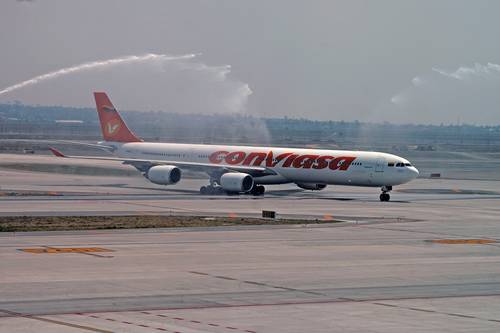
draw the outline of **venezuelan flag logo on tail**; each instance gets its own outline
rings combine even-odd
[[[94,92],[95,101],[104,140],[114,142],[141,142],[143,141],[139,138],[129,129],[108,97],[105,92]]]

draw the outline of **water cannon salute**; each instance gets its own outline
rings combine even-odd
[[[202,145],[147,143],[137,137],[127,126],[105,92],[95,92],[94,97],[104,140],[103,149],[107,149],[115,155],[115,160],[134,166],[148,179],[153,183],[163,185],[173,185],[181,180],[182,169],[206,172],[209,176],[209,184],[200,188],[200,194],[243,194],[264,195],[265,185],[296,183],[299,188],[309,190],[322,190],[328,185],[342,185],[376,187],[381,187],[380,201],[389,201],[393,186],[406,183],[417,177],[420,172],[408,161],[395,155],[375,152],[314,150],[309,149]],[[196,58],[196,54],[173,56],[162,54],[145,54],[128,56],[85,63],[61,69],[29,79],[0,90],[0,96],[26,87],[72,74],[117,66],[154,63],[179,65],[183,68],[213,71],[218,79],[224,81],[230,70],[230,66],[210,68],[202,63],[195,64],[182,62]],[[247,98],[252,92],[245,83],[240,85],[232,98],[232,109],[242,109]],[[74,156],[75,158],[100,160],[99,157],[83,156]],[[56,156],[64,156],[59,151]]]

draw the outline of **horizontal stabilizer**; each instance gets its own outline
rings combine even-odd
[[[66,157],[63,153],[56,149],[52,147],[47,148],[57,157],[64,157],[62,158]]]

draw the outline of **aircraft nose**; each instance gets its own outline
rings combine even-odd
[[[413,179],[417,178],[419,176],[419,172],[417,168],[413,167],[409,168]]]

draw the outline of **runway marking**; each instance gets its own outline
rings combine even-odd
[[[148,311],[167,311],[217,309],[238,308],[251,308],[285,306],[312,305],[339,303],[364,303],[396,308],[401,306],[382,302],[398,301],[427,300],[457,298],[482,297],[492,297],[499,298],[500,294],[475,294],[473,295],[459,295],[437,296],[404,297],[369,299],[355,299],[343,297],[332,298],[320,300],[300,301],[291,301],[267,303],[224,304],[216,304],[180,307],[152,308]],[[94,314],[99,313],[117,313],[115,314],[134,312],[139,311],[132,309],[124,309],[122,310],[110,309],[105,311],[95,312],[58,312],[57,315],[78,315],[96,318],[102,318]],[[500,323],[500,319],[491,319],[479,318],[479,319],[493,322]],[[150,314],[158,317],[169,318],[169,316],[162,314]],[[4,312],[12,316],[16,316],[15,313],[9,312],[0,309],[0,312]],[[118,321],[125,324],[135,325],[135,323],[124,321]],[[245,331],[248,333],[256,333],[252,331]],[[45,315],[56,315],[55,313]]]
[[[149,204],[126,201],[128,199],[122,200],[124,201],[109,200],[110,203],[113,203],[125,205],[133,205],[143,207],[159,208],[163,210],[169,210],[170,212],[177,211],[182,211],[190,213],[194,213],[198,212],[197,210],[175,207],[168,206],[164,206]]]
[[[490,294],[486,295],[482,294],[476,295],[466,295],[434,296],[407,297],[391,298],[367,299],[361,299],[357,300],[343,297],[332,298],[321,300],[299,301],[291,301],[267,303],[224,304],[216,304],[193,306],[158,308],[151,308],[150,311],[167,311],[190,310],[218,309],[237,308],[255,308],[264,307],[283,306],[314,305],[340,303],[368,303],[390,307],[397,307],[399,306],[380,302],[395,301],[422,300],[444,299],[453,298],[486,297],[492,297],[499,298],[500,294]],[[56,315],[81,315],[96,318],[101,318],[97,316],[93,317],[93,313],[121,313],[134,312],[134,309],[122,309],[124,310],[109,309],[109,310],[98,312],[77,313],[73,312],[61,312]],[[163,314],[156,314],[155,316],[166,318],[170,317]],[[500,320],[494,319],[487,319],[490,321],[500,322]]]
[[[496,243],[496,240],[488,239],[437,239],[435,240],[431,240],[429,241],[433,243],[444,244],[485,244]]]
[[[100,252],[115,252],[109,249],[97,247],[78,248],[74,248],[58,247],[59,248],[51,247],[45,247],[43,248],[24,248],[18,249],[19,251],[36,254],[41,254],[45,253],[49,254],[70,253],[84,253],[86,254]]]
[[[204,325],[213,327],[217,327],[224,328],[230,330],[243,332],[250,333],[257,333],[256,331],[245,329],[240,328],[232,326],[226,326],[219,324],[218,324],[211,322],[204,322],[196,320],[179,317],[174,317],[169,315],[161,314],[156,314],[148,312],[143,311],[141,313],[150,315],[158,317],[166,318],[172,320],[188,322],[200,325]]]
[[[394,304],[390,304],[381,302],[365,301],[361,301],[363,302],[381,306],[397,308],[415,311],[430,313],[450,316],[463,318],[480,320],[484,321],[488,321],[498,323],[500,323],[500,320],[484,318],[479,317],[471,315],[460,314],[441,311],[426,309],[420,308]]]
[[[229,277],[223,276],[213,276],[220,279],[222,279],[236,281],[237,281],[237,279]]]
[[[74,324],[58,320],[51,319],[37,316],[29,315],[11,311],[7,310],[0,309],[0,313],[1,312],[17,317],[20,317],[50,323],[62,326],[70,327],[84,330],[89,331],[101,333],[114,333],[113,331],[105,330],[83,325]]]
[[[407,229],[397,228],[384,227],[376,226],[366,224],[362,224],[358,227],[365,228],[394,231],[400,232],[404,232],[420,234],[426,234],[439,236],[444,237],[442,236],[449,237],[469,237],[466,235],[462,235],[451,233],[440,232],[424,231]],[[483,237],[480,239],[488,239],[487,237],[480,235],[476,235],[473,237]],[[496,241],[492,242],[495,243]]]
[[[260,286],[283,290],[303,293],[315,295],[320,296],[327,296],[323,294],[322,293],[292,288],[274,285],[271,284],[254,281],[246,280],[241,280],[236,278],[225,276],[217,275],[213,275],[208,273],[193,271],[189,271],[189,273],[207,276],[219,279],[234,281],[237,281],[242,283]]]
[[[202,272],[193,271],[189,271],[189,273],[195,274],[199,275],[210,276],[210,274]]]
[[[179,331],[172,331],[162,327],[155,327],[148,325],[140,323],[136,323],[128,321],[123,321],[103,316],[100,316],[81,313],[75,313],[78,315],[92,318],[105,320],[107,321],[116,322],[124,324],[138,327],[149,328],[160,331],[162,331],[174,333],[183,333]],[[143,312],[139,312],[142,313],[146,314],[150,314],[152,313]],[[109,332],[107,331],[102,331],[105,332]],[[110,332],[108,333],[112,333],[114,332]]]
[[[226,326],[214,323],[204,323],[200,321],[195,320],[191,320],[180,317],[172,317],[167,315],[161,314],[154,314],[150,312],[146,311],[140,311],[140,313],[169,319],[177,321],[186,321],[197,324],[202,325],[209,325],[207,326],[226,328],[226,329],[240,331],[248,333],[258,333],[252,330],[242,329],[231,326]],[[106,320],[106,321],[119,322],[130,325],[147,328],[152,328],[156,330],[171,332],[176,333],[182,333],[178,331],[169,331],[168,329],[160,327],[153,327],[149,325],[142,324],[125,321],[120,321],[115,319],[102,316],[92,315],[85,315],[88,317]],[[77,313],[80,315],[85,316],[83,313]]]

